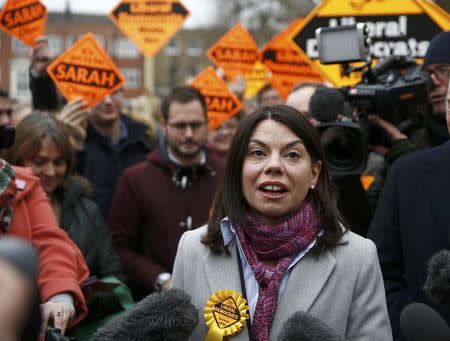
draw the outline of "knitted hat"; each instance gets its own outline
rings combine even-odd
[[[450,64],[450,31],[445,32],[441,32],[434,36],[430,43],[424,58],[424,66],[434,63],[446,63]]]

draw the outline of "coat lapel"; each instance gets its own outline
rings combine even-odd
[[[283,323],[294,313],[298,311],[308,311],[316,299],[320,294],[329,277],[335,267],[336,261],[329,251],[324,251],[319,258],[308,254],[303,258],[293,268],[286,286],[281,298],[272,324],[271,333],[271,339],[275,339],[281,328]]]
[[[211,293],[212,294],[218,291],[228,289],[235,290],[242,294],[242,288],[240,280],[239,270],[237,260],[237,253],[236,245],[233,241],[228,248],[230,252],[231,256],[223,255],[217,255],[212,253],[204,258],[205,273],[207,278]]]
[[[219,291],[229,289],[234,290],[241,294],[243,293],[240,278],[238,264],[236,244],[233,242],[228,246],[231,256],[223,255],[218,255],[211,253],[204,258],[204,262],[205,272],[209,286],[211,295]],[[227,338],[228,340],[239,341],[249,341],[248,332],[247,328],[243,328],[240,332],[233,336]]]

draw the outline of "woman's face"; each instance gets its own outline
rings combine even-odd
[[[34,175],[40,178],[43,189],[48,195],[63,184],[68,168],[67,161],[63,157],[56,144],[49,137],[45,137],[41,142],[41,147],[38,153],[32,158],[24,161],[24,166],[29,167],[33,170]]]
[[[229,149],[232,140],[238,126],[239,122],[237,118],[234,117],[229,119],[216,129],[208,133],[208,141],[211,147],[215,149],[220,152],[227,152]]]
[[[261,222],[271,224],[283,221],[296,211],[305,198],[311,186],[316,184],[321,168],[320,160],[312,164],[311,158],[300,138],[284,124],[269,119],[259,123],[251,135],[246,156],[243,163],[241,184],[244,196],[250,208],[250,213]]]

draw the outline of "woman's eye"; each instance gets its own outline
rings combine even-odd
[[[260,157],[264,155],[264,154],[262,150],[253,150],[252,152],[251,150],[251,155],[256,157]]]
[[[288,154],[287,152],[287,157],[291,159],[296,159],[300,158],[300,154],[296,152],[289,152]]]
[[[44,165],[46,161],[47,160],[40,159],[37,159],[33,160],[33,163],[38,166]]]

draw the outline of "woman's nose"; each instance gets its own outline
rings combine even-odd
[[[56,172],[55,173],[55,169],[53,165],[52,164],[48,164],[44,169],[44,174],[47,176],[54,176]]]
[[[277,154],[272,154],[274,155],[270,155],[267,161],[265,172],[269,174],[282,174],[283,170],[283,169],[280,156]]]

